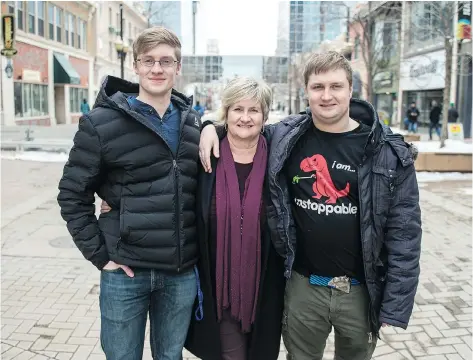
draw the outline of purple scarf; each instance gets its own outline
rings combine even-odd
[[[224,138],[221,144],[221,156],[216,168],[216,202],[217,224],[216,293],[218,320],[222,320],[222,310],[230,308],[232,317],[241,322],[242,332],[251,332],[251,325],[254,321],[259,287],[261,267],[261,244],[260,215],[262,203],[262,193],[267,161],[267,144],[265,138],[260,135],[251,171],[245,183],[245,191],[242,201],[240,201],[240,191],[233,157],[228,139]]]

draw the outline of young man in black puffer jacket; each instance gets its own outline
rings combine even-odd
[[[198,165],[198,145],[201,125],[199,116],[192,108],[192,100],[172,89],[181,67],[181,45],[176,35],[164,28],[150,28],[141,33],[133,45],[134,67],[139,79],[139,85],[109,76],[104,82],[92,111],[82,117],[59,187],[58,201],[64,218],[75,243],[84,256],[101,271],[100,298],[101,322],[101,344],[108,360],[142,360],[145,331],[148,312],[151,326],[150,342],[154,360],[180,360],[197,290],[194,266],[198,259],[198,247],[195,218]],[[98,194],[112,209],[95,219],[94,194]]]

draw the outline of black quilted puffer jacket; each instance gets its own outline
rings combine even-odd
[[[75,243],[84,256],[100,269],[110,260],[133,267],[151,268],[173,272],[180,272],[190,268],[197,262],[198,256],[195,212],[196,206],[197,177],[199,168],[198,149],[201,125],[199,116],[192,108],[192,100],[173,90],[172,99],[179,107],[181,114],[180,136],[177,154],[173,154],[168,145],[155,129],[150,120],[130,109],[126,97],[138,93],[138,85],[113,77],[108,77],[104,82],[92,111],[80,119],[79,128],[59,185],[58,202],[64,219]],[[96,218],[94,200],[95,192],[107,202],[113,210]]]

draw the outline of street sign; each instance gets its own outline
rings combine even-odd
[[[11,57],[18,53],[14,47],[15,31],[15,20],[14,15],[2,15],[2,22],[3,44],[4,48],[0,52],[2,56]]]
[[[449,123],[448,126],[448,139],[454,140],[458,140],[463,141],[464,139],[464,137],[463,124],[459,123]]]

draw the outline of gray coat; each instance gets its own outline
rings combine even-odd
[[[367,288],[370,296],[370,324],[377,335],[382,322],[406,329],[411,315],[420,272],[419,261],[421,249],[421,213],[419,203],[419,194],[414,165],[416,154],[415,148],[404,142],[402,135],[393,134],[391,130],[380,122],[372,105],[362,100],[352,99],[350,106],[350,116],[368,125],[371,129],[362,162],[359,166],[358,172],[360,207],[360,226],[363,258]],[[272,234],[272,240],[277,251],[285,260],[285,277],[290,278],[295,254],[297,247],[295,224],[292,216],[288,185],[282,170],[296,142],[312,125],[312,115],[308,112],[290,116],[277,124],[267,129],[267,136],[271,139],[267,178],[271,197],[271,201],[268,207],[268,219]]]

